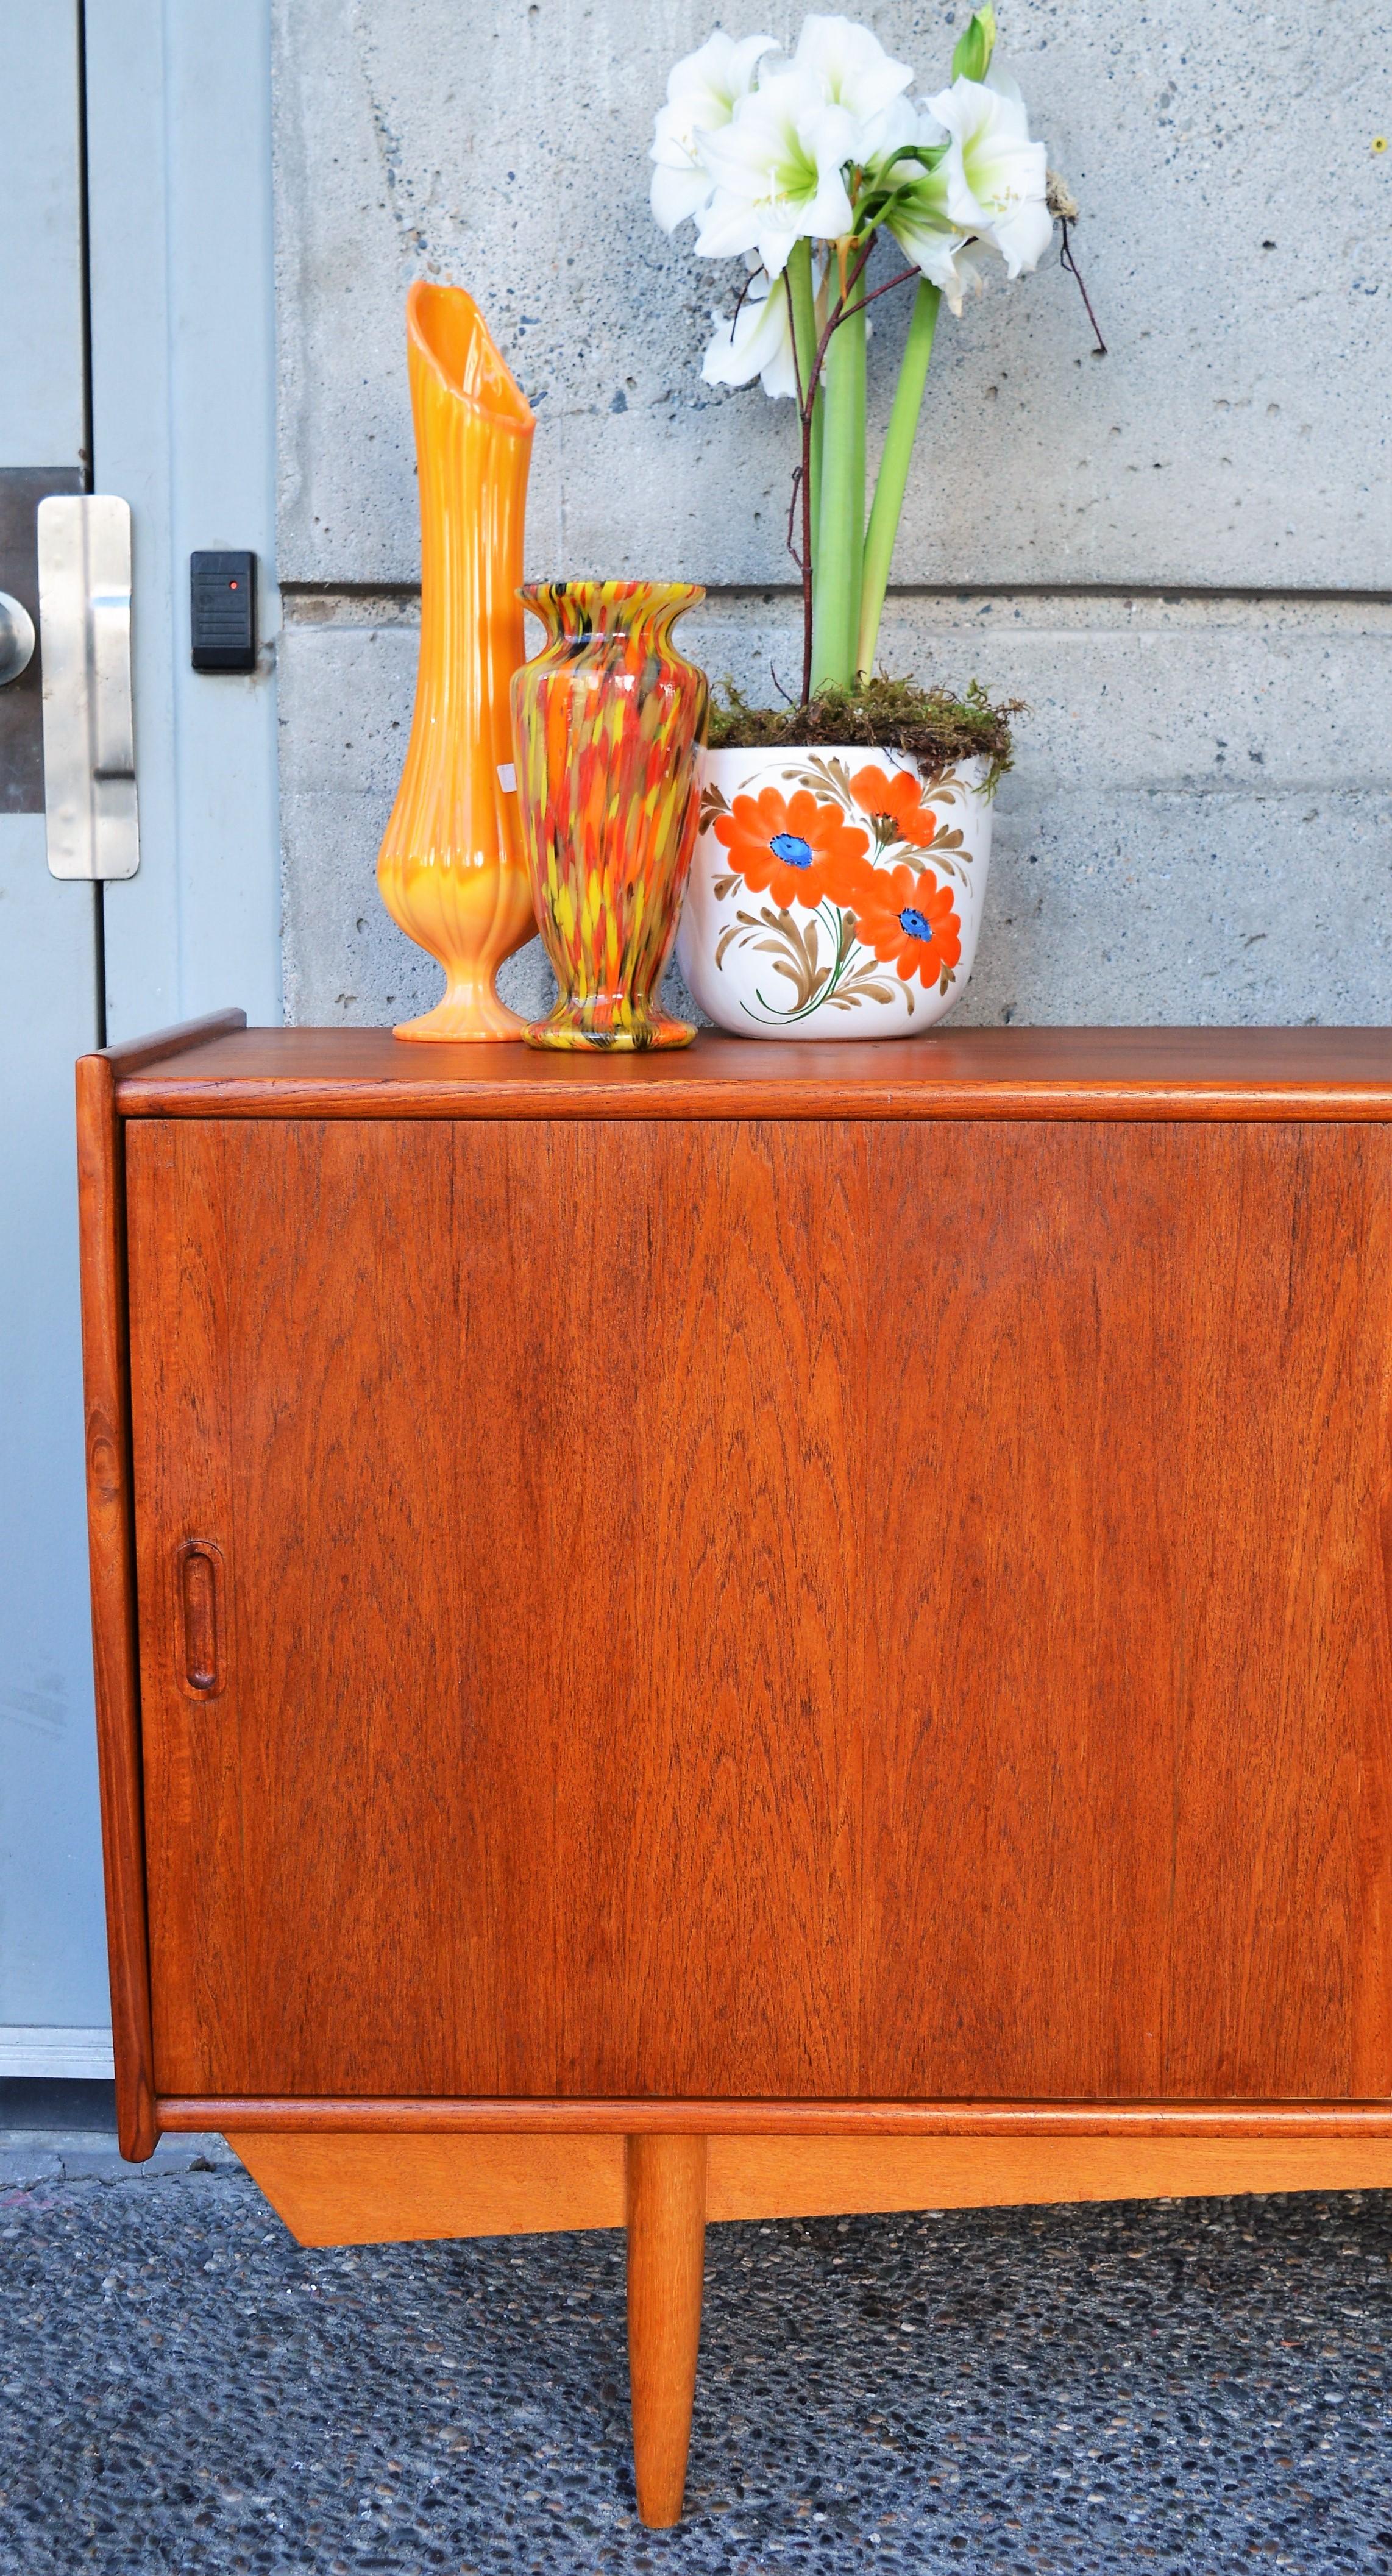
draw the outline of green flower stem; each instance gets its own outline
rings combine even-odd
[[[802,237],[795,245],[787,264],[791,291],[793,331],[799,381],[805,398],[815,362],[818,337],[810,240]],[[822,433],[822,403],[819,391],[815,399],[811,431],[810,516],[815,570],[819,522]]]
[[[855,660],[855,675],[863,680],[873,676],[879,629],[930,361],[941,291],[923,278],[917,289],[877,481],[865,543]]]
[[[826,386],[814,613],[812,691],[829,685],[849,688],[853,679],[858,622],[865,518],[866,321],[863,309],[851,312],[832,333],[822,370]]]

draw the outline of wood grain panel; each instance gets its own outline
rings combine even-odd
[[[534,1235],[514,1232],[514,1250],[531,1279],[524,1377],[540,1391],[533,1429],[549,1484],[542,1582],[567,1588],[580,1615],[534,1631],[549,1647],[537,1703],[570,1713],[555,1741],[559,1803],[583,1823],[584,1840],[558,1876],[558,1927],[567,2018],[557,2086],[580,2092],[844,2091],[853,2081],[856,1981],[860,1510],[852,1388],[863,1335],[854,1282],[857,1211],[847,1189],[848,1153],[833,1131],[742,1128],[584,1132],[548,1130],[546,1194],[529,1193]],[[551,1209],[580,1207],[597,1191],[574,1261],[550,1262]],[[526,1130],[515,1133],[519,1186],[537,1161]],[[634,1284],[610,1316],[608,1278],[630,1266]],[[608,1989],[607,2019],[596,2026],[595,1984]],[[583,1473],[599,1425],[609,1436]]]
[[[138,1671],[124,1214],[124,1133],[116,1114],[112,1066],[106,1058],[95,1054],[78,1060],[76,1079],[86,1477],[96,1719],[118,2135],[122,2155],[135,2162],[152,2154],[158,2137],[146,1904]]]
[[[145,1877],[143,1752],[140,1725],[125,1188],[125,1129],[117,1108],[118,1081],[157,1057],[165,1068],[191,1047],[245,1030],[245,1012],[230,1010],[78,1059],[75,1071],[87,1496],[95,1697],[118,2137],[123,2156],[138,2162],[152,2154],[159,2136]]]
[[[1381,1129],[1126,1126],[868,1131],[885,1296],[872,1328],[870,1387],[882,1518],[870,1568],[864,2090],[874,2094],[1385,2096],[1388,2092],[1387,1606],[1381,1519],[1388,1441],[1390,1143]]]
[[[835,1174],[836,1137],[821,1130],[639,1129],[203,1123],[142,1125],[133,1159],[145,1635],[162,2093],[801,2092],[848,2088],[855,2019],[856,1559],[839,1541],[855,1517],[841,1346],[858,1347],[846,1282],[856,1214]],[[193,1701],[174,1673],[168,1570],[190,1536],[224,1551],[233,1595],[227,1686],[216,1702]]]
[[[720,1118],[791,1120],[1056,1119],[1392,1119],[1392,1029],[958,1028],[948,1026],[914,1039],[873,1042],[757,1042],[702,1031],[688,1051],[628,1056],[534,1053],[518,1047],[400,1046],[386,1030],[257,1030],[215,1038],[172,1061],[149,1059],[123,1073],[117,1098],[125,1116],[666,1121]]]
[[[132,1278],[158,2080],[161,2096],[806,2102],[1375,2101],[1390,2098],[1387,1500],[1392,1140],[1377,1126],[703,1119],[143,1122],[130,1127]],[[231,1588],[226,1687],[201,1701],[175,1669],[174,1567],[190,1540],[222,1552]]]
[[[147,1875],[156,2067],[161,2089],[211,2083],[222,2066],[248,2067],[248,2001],[241,1820],[244,1678],[232,1489],[225,1171],[219,1130],[163,1122],[127,1130],[132,1383]],[[224,1688],[215,1700],[187,1687],[182,1571],[190,1544],[216,1547],[226,1577],[223,1625]],[[204,2036],[214,2020],[225,2034],[225,2053],[210,2054]]]
[[[166,1334],[162,1444],[184,1513],[229,1556],[234,1607],[230,1686],[214,1707],[195,1706],[185,1728],[206,1748],[228,1716],[238,1719],[235,1770],[219,1775],[213,1820],[191,1835],[172,1819],[165,1848],[170,1924],[167,1981],[185,1988],[178,2063],[213,2056],[247,2090],[274,2064],[279,2084],[373,2089],[392,2059],[427,2091],[450,2085],[458,2029],[498,2018],[488,1945],[477,1930],[479,1813],[469,1788],[471,1717],[457,1611],[462,1565],[453,1453],[458,1362],[451,1163],[425,1131],[381,1132],[378,1169],[364,1177],[352,1129],[276,1128],[270,1153],[264,1131],[210,1123],[177,1135],[207,1196],[152,1194],[178,1232],[184,1335]],[[213,1448],[177,1437],[178,1394],[201,1385],[206,1367],[186,1336],[195,1279],[215,1280],[225,1408],[226,1482],[217,1484]],[[196,1928],[209,1985],[178,1974],[177,1958]],[[178,1530],[149,1485],[161,1564]]]
[[[622,2136],[554,2139],[536,2136],[396,2139],[351,2134],[308,2138],[236,2129],[226,2139],[298,2242],[313,2246],[533,2233],[622,2226],[625,2218],[625,2145]]]
[[[707,2140],[705,2214],[710,2223],[787,2217],[1179,2196],[1392,2189],[1392,2140],[1026,2139],[792,2139],[716,2136]],[[233,2131],[227,2140],[298,2242],[311,2246],[618,2228],[625,2218],[623,2137],[396,2137]]]
[[[1198,1158],[1204,1288],[1196,1268],[1181,1326],[1190,1358],[1183,1435],[1190,1542],[1177,1745],[1164,2090],[1343,2096],[1392,2092],[1392,1653],[1389,1649],[1387,1533],[1392,1443],[1392,1136],[1384,1129],[1334,1131],[1257,1129],[1221,1160],[1212,1143]]]
[[[1392,2142],[1098,2138],[1062,2139],[976,2139],[790,2140],[722,2137],[709,2140],[706,2214],[711,2221],[1186,2196],[1392,2188]]]

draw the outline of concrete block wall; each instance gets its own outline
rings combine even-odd
[[[1002,786],[982,948],[960,1021],[1382,1021],[1392,1010],[1392,503],[1387,440],[1388,240],[1392,219],[1392,44],[1379,0],[1148,7],[998,0],[1002,51],[1085,211],[1076,240],[1111,353],[1095,359],[1075,288],[1053,263],[942,322],[883,642],[887,666],[1026,698],[1016,768]],[[783,539],[794,444],[792,406],[703,388],[698,369],[712,308],[734,275],[658,232],[647,211],[647,135],[671,60],[709,32],[713,6],[654,0],[276,0],[276,120],[280,430],[281,717],[286,1015],[303,1022],[372,1024],[427,1005],[441,978],[381,913],[372,872],[410,721],[420,555],[401,308],[412,276],[441,276],[475,291],[538,415],[527,538],[531,572],[696,578],[710,595],[682,632],[698,659],[759,695],[798,669],[797,605]],[[857,11],[931,89],[944,78],[962,9],[883,0]],[[872,399],[883,424],[902,324],[886,297],[872,349]],[[792,36],[802,9],[740,2],[722,22]],[[505,970],[515,1000],[541,1006],[549,979],[538,949]]]

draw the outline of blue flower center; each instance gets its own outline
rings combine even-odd
[[[911,906],[901,911],[898,916],[901,926],[911,937],[924,941],[931,941],[934,935],[932,925],[921,911]]]
[[[786,832],[780,832],[772,837],[769,846],[773,855],[784,864],[801,870],[809,868],[813,862],[814,853],[808,842],[799,836]]]

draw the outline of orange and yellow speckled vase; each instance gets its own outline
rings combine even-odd
[[[415,707],[401,783],[378,857],[378,886],[389,914],[446,970],[447,990],[436,1008],[396,1029],[398,1039],[470,1041],[521,1037],[524,1022],[498,999],[493,981],[498,967],[534,930],[530,883],[522,851],[513,772],[509,686],[525,650],[518,593],[534,414],[501,358],[472,298],[461,289],[416,282],[407,298],[408,365],[418,456],[422,541],[421,642]]]
[[[705,596],[697,585],[577,582],[530,585],[520,595],[549,628],[544,648],[514,678],[512,692],[522,826],[537,919],[561,989],[551,1015],[524,1032],[534,1047],[635,1050],[688,1044],[695,1028],[654,1010],[651,1001],[672,946],[699,818],[694,756],[705,731],[708,697],[705,675],[678,653],[669,639],[675,618]]]

